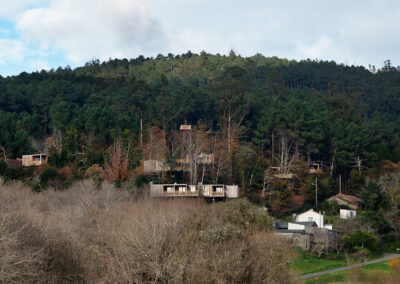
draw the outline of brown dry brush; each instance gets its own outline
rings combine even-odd
[[[268,232],[272,219],[262,211],[243,200],[210,205],[198,200],[153,200],[135,201],[127,191],[115,188],[109,184],[102,184],[99,189],[93,181],[82,181],[66,191],[34,193],[20,184],[0,185],[0,283],[181,283],[283,283],[291,279],[288,267],[290,252],[287,243],[277,239]]]
[[[122,182],[126,181],[130,174],[128,166],[128,160],[129,150],[124,148],[121,141],[117,140],[114,144],[114,146],[110,155],[110,160],[105,166],[104,172],[104,176],[108,181],[113,182],[117,181]]]

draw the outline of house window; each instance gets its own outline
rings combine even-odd
[[[311,222],[313,222],[313,217],[308,217],[308,221]]]

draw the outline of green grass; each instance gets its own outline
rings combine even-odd
[[[319,277],[312,278],[305,281],[305,284],[319,284],[325,283],[355,281],[361,282],[369,281],[369,283],[378,283],[383,280],[390,278],[394,273],[392,269],[387,262],[382,262],[380,263],[372,264],[362,267],[351,270],[347,270],[333,273],[324,275]]]
[[[292,268],[295,272],[301,275],[323,271],[337,268],[342,267],[347,265],[346,259],[344,255],[333,254],[328,256],[326,256],[319,258],[308,252],[304,251],[300,249],[297,249],[298,256],[293,263]]]
[[[349,265],[348,261],[345,255],[341,254],[335,254],[325,255],[320,258],[307,251],[297,248],[296,251],[298,256],[293,263],[291,269],[299,275],[303,275],[318,272],[334,269],[342,267]],[[379,254],[375,254],[368,252],[369,254],[367,258],[370,260],[377,259],[383,256]],[[359,257],[354,257],[357,259],[352,259],[352,256],[350,254],[350,263],[352,264],[360,262]]]

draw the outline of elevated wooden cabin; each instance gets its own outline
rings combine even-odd
[[[200,195],[199,190],[196,185],[178,184],[151,184],[150,189],[150,196],[153,197],[197,197]]]
[[[174,197],[202,197],[207,199],[211,198],[226,199],[239,198],[240,194],[240,188],[236,185],[211,184],[207,185],[198,185],[176,184],[150,184],[150,197],[167,197],[165,198]]]
[[[309,174],[320,174],[324,172],[325,172],[327,167],[320,161],[314,161],[316,162],[311,162],[309,165]]]
[[[225,197],[225,193],[226,189],[225,190],[225,185],[219,184],[211,184],[209,185],[203,185],[202,188],[202,192],[201,192],[203,197],[208,197],[212,198],[217,197]]]
[[[33,166],[39,166],[47,163],[48,157],[46,154],[41,153],[39,154],[27,155],[23,155],[22,158],[22,166],[28,167]]]
[[[143,174],[147,175],[156,174],[160,173],[164,171],[169,171],[170,169],[170,167],[163,162],[158,160],[147,160],[143,161]]]

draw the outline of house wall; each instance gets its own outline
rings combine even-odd
[[[163,195],[163,185],[159,184],[151,184],[150,187],[150,197],[162,197]]]
[[[227,184],[226,189],[226,197],[229,198],[239,198],[240,192],[238,185],[230,185],[228,186]]]
[[[356,216],[356,210],[340,209],[340,218],[342,219],[346,219],[355,218]]]
[[[288,225],[288,230],[305,230],[305,225],[298,224],[292,223],[289,222]]]
[[[323,228],[324,226],[324,216],[321,214],[312,210],[308,210],[310,211],[307,211],[298,215],[297,216],[295,221],[298,222],[314,222],[316,223],[318,227]]]
[[[32,166],[32,155],[23,155],[22,158],[22,165],[27,167]]]

